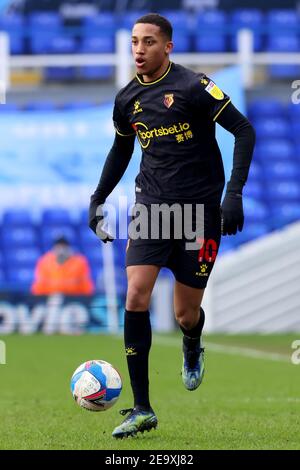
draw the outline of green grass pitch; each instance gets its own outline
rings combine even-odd
[[[130,389],[121,337],[104,335],[97,336],[89,335],[73,337],[65,336],[9,336],[0,338],[6,342],[7,365],[0,365],[0,449],[57,449],[156,450],[245,449],[300,449],[300,365],[293,365],[290,360],[292,352],[291,345],[300,335],[262,336],[206,336],[206,373],[203,383],[197,391],[190,392],[185,390],[181,381],[180,372],[182,358],[180,335],[154,335],[150,361],[151,377],[151,400],[159,421],[158,429],[134,438],[117,441],[111,437],[112,430],[123,419],[117,410],[132,406]],[[123,390],[117,405],[105,412],[93,413],[80,409],[72,399],[69,386],[71,374],[79,364],[90,359],[104,359],[115,365],[123,375]],[[248,349],[259,351],[258,357],[252,357]]]

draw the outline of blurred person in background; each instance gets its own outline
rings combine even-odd
[[[30,291],[35,295],[50,295],[54,294],[73,295],[91,295],[94,291],[94,285],[91,278],[90,269],[87,259],[82,255],[74,252],[68,240],[64,237],[60,237],[54,241],[53,248],[42,256],[37,263],[35,271],[35,278]]]

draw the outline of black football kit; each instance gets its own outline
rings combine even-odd
[[[116,95],[113,117],[116,133],[115,141],[105,163],[98,186],[91,199],[90,212],[90,226],[95,231],[97,223],[96,207],[104,202],[124,174],[132,154],[135,135],[140,143],[142,154],[140,169],[135,181],[136,203],[144,205],[150,209],[152,204],[193,204],[194,212],[197,204],[204,204],[204,233],[199,242],[199,250],[187,250],[185,236],[180,240],[171,235],[170,239],[130,239],[127,251],[126,266],[146,264],[169,267],[174,273],[176,280],[192,287],[205,288],[218,251],[221,235],[221,221],[220,204],[225,181],[222,159],[215,135],[216,122],[235,135],[235,143],[232,174],[226,192],[224,212],[229,214],[227,226],[223,228],[223,233],[236,233],[236,221],[231,216],[233,206],[239,218],[240,231],[242,227],[241,217],[239,213],[242,209],[241,194],[248,175],[254,144],[254,131],[247,119],[234,107],[229,98],[212,80],[202,73],[196,73],[179,65],[170,62],[164,74],[154,82],[146,82],[138,75]],[[151,229],[151,219],[149,215],[149,224]]]

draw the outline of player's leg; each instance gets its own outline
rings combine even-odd
[[[138,406],[146,409],[150,407],[149,396],[148,367],[148,357],[151,344],[151,329],[149,309],[150,300],[153,288],[160,269],[159,267],[150,265],[144,266],[131,266],[127,267],[127,275],[128,283],[125,315],[124,332],[125,348],[129,372],[134,398],[134,406]]]
[[[174,309],[175,317],[183,333],[183,356],[182,377],[185,387],[189,390],[195,390],[202,383],[204,372],[204,350],[201,343],[201,336],[205,318],[204,310],[201,308],[201,304],[205,289],[200,289],[188,286],[176,280],[174,290]]]
[[[131,413],[113,432],[113,436],[117,438],[122,438],[157,427],[157,419],[151,407],[149,399],[148,358],[151,345],[151,329],[149,309],[149,305],[152,291],[160,269],[159,267],[151,265],[127,266],[127,275],[128,283],[125,314],[124,329],[124,338],[126,355],[128,368],[134,399],[134,409],[122,410],[121,414]]]
[[[204,372],[204,351],[201,342],[201,335],[204,324],[205,316],[201,303],[208,280],[213,268],[217,255],[219,247],[221,235],[221,226],[220,211],[218,207],[206,208],[204,212],[204,237],[195,236],[194,241],[197,241],[195,249],[191,249],[187,244],[185,239],[179,240],[176,245],[176,247],[168,261],[168,265],[173,272],[176,280],[174,296],[174,306],[176,318],[183,332],[183,348],[184,358],[182,370],[182,377],[185,387],[189,390],[195,390],[201,383]]]

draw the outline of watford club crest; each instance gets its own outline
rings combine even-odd
[[[173,105],[174,101],[174,95],[172,94],[165,94],[164,101],[164,105],[168,108],[169,108]]]

